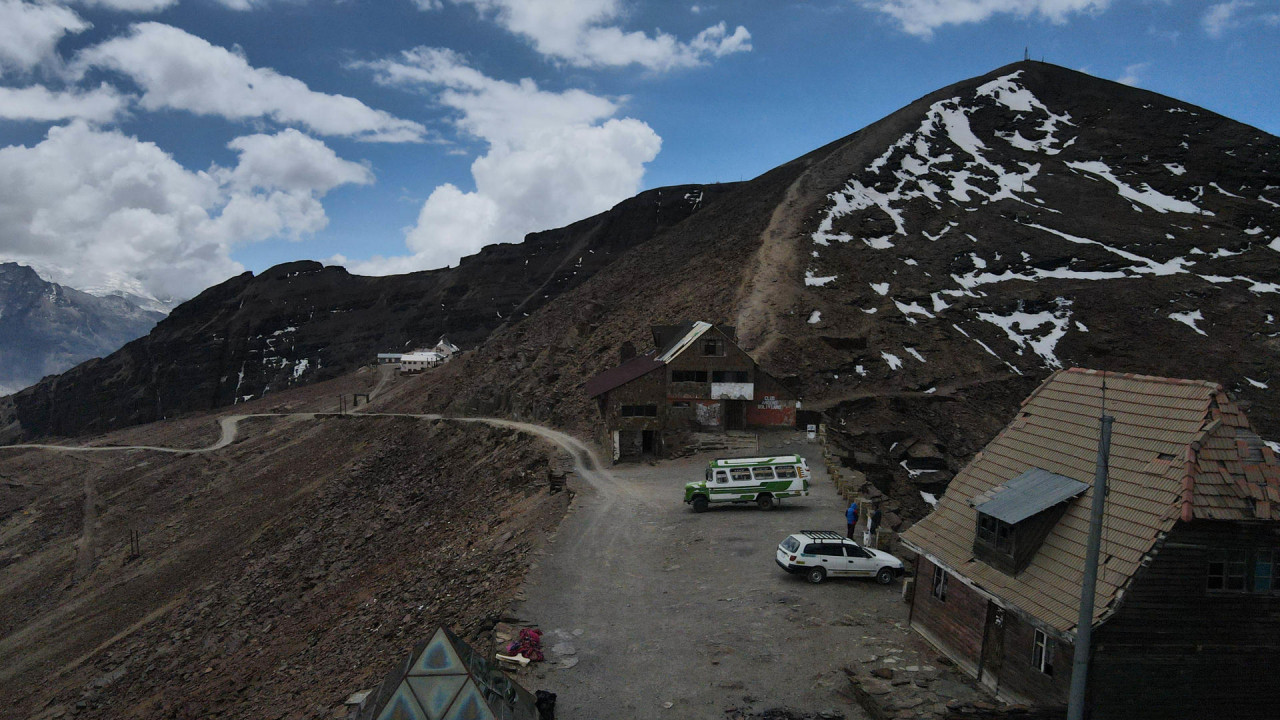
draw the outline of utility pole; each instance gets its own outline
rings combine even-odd
[[[1100,419],[1100,433],[1094,484],[1090,528],[1088,536],[1077,629],[1068,706],[1067,720],[1083,720],[1091,647],[1091,636],[1101,535],[1107,484],[1109,449],[1113,417],[1103,414]]]

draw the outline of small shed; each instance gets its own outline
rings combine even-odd
[[[474,650],[446,627],[440,625],[430,639],[416,646],[410,656],[399,664],[363,702],[356,715],[356,720],[537,720],[536,698],[512,680],[496,665]]]

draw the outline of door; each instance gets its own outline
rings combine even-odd
[[[812,552],[816,555],[817,565],[823,568],[830,577],[848,576],[848,567],[842,546],[837,544],[817,544]]]
[[[726,430],[745,430],[745,401],[739,400],[724,400],[725,426]]]
[[[642,453],[649,454],[654,453],[655,439],[654,441],[655,432],[651,430],[643,430],[641,442],[642,444]]]
[[[993,603],[988,602],[987,606],[986,623],[983,639],[979,669],[979,677],[982,683],[994,692],[998,691],[1000,670],[1003,660],[1003,640],[1005,620],[1005,611]]]
[[[857,576],[873,576],[878,569],[878,564],[869,551],[854,544],[845,544],[850,574]]]

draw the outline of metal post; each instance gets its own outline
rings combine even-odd
[[[1075,646],[1067,716],[1068,720],[1083,720],[1091,647],[1091,634],[1102,526],[1107,483],[1109,449],[1113,417],[1104,415],[1100,419],[1100,435],[1096,465],[1090,528],[1088,537]]]

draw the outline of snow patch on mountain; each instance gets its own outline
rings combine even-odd
[[[976,313],[979,319],[994,324],[1003,329],[1011,341],[1019,348],[1018,354],[1022,354],[1023,348],[1029,348],[1043,359],[1046,365],[1051,368],[1062,368],[1062,363],[1055,353],[1055,348],[1058,342],[1066,333],[1070,326],[1071,316],[1070,308],[1071,302],[1063,298],[1057,298],[1057,306],[1054,310],[1035,313],[1024,312],[1020,309],[1008,315],[986,312]]]
[[[1207,333],[1198,327],[1197,322],[1204,319],[1201,310],[1170,313],[1168,317],[1176,321],[1187,325],[1200,335],[1207,336]]]
[[[1173,212],[1213,216],[1212,212],[1202,209],[1190,202],[1176,199],[1152,189],[1148,183],[1143,183],[1139,191],[1118,178],[1110,167],[1099,160],[1086,162],[1066,162],[1067,167],[1094,175],[1111,183],[1116,186],[1121,197],[1140,203],[1161,213]]]

